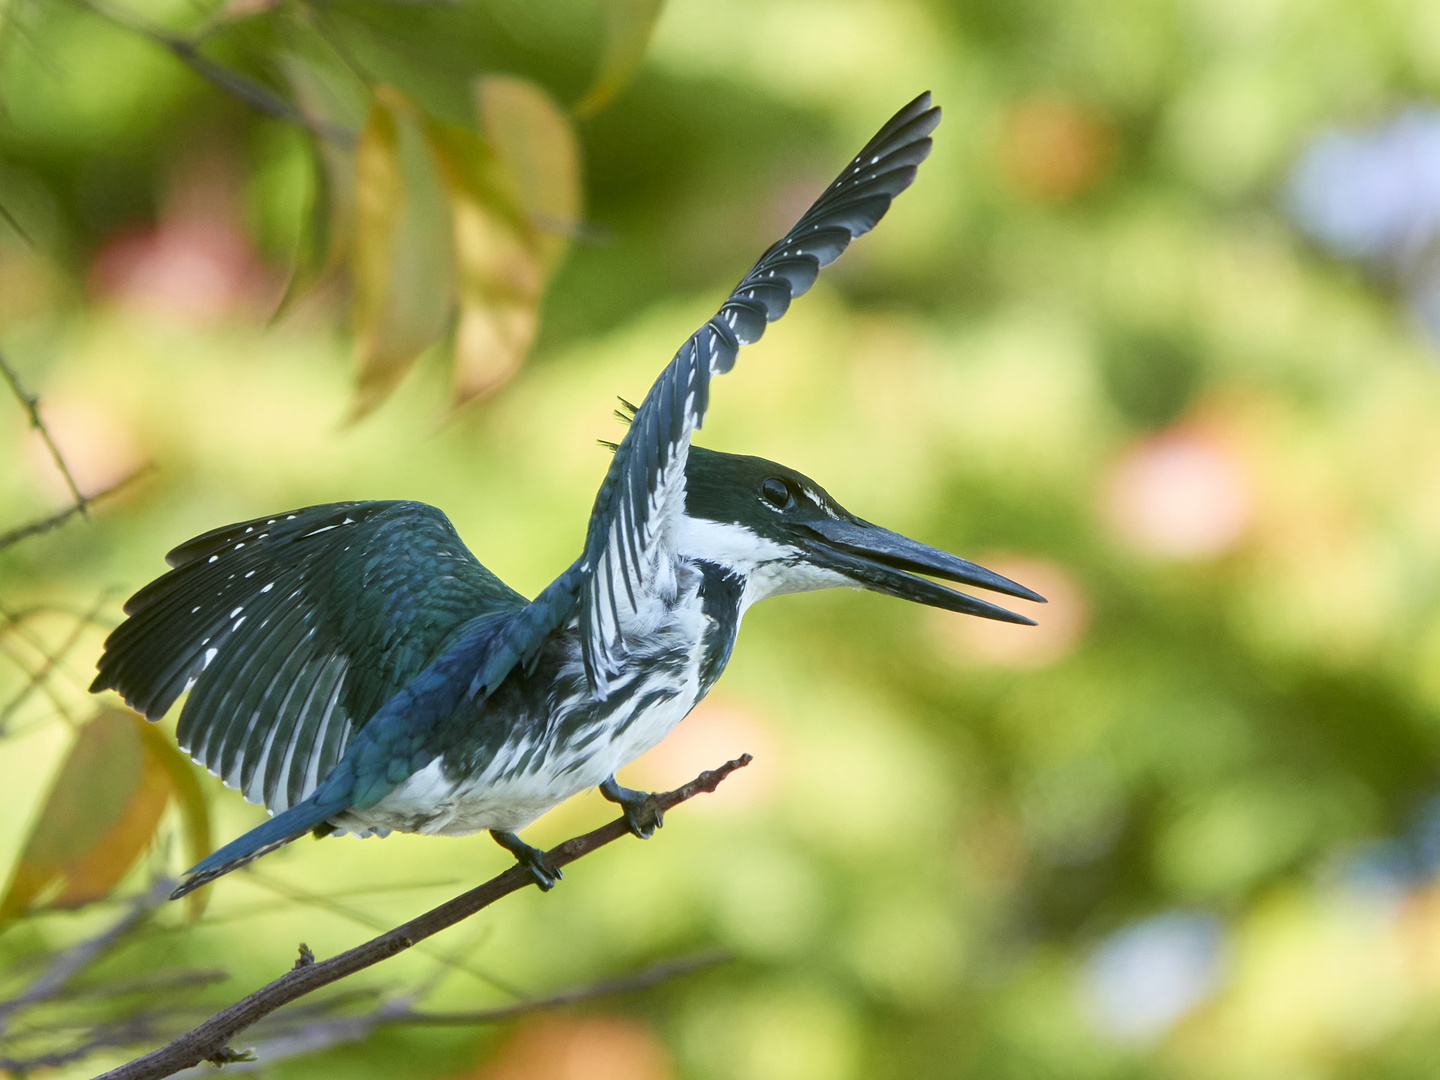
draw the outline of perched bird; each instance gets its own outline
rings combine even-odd
[[[840,586],[858,587],[961,613],[1019,623],[1031,620],[917,575],[923,574],[1040,602],[1040,595],[979,566],[869,523],[848,512],[815,482],[782,464],[691,446],[708,408],[711,385],[853,239],[873,228],[928,154],[940,112],[924,93],[891,118],[780,242],[771,245],[712,317],[680,348],[635,412],[595,499],[582,554],[529,602],[474,559],[440,510],[414,501],[364,501],[311,506],[219,528],[180,545],[166,556],[172,569],[126,602],[127,619],[109,637],[91,690],[112,689],[152,721],[190,691],[178,724],[178,742],[194,759],[275,815],[190,869],[177,897],[309,832],[465,834],[487,828],[548,890],[561,875],[516,832],[558,803],[592,786],[621,806],[632,831],[643,838],[661,823],[646,794],[619,786],[613,774],[669,734],[714,684],[729,660],[743,614],[752,603],[778,594]]]

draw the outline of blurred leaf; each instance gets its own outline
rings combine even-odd
[[[482,130],[509,179],[516,203],[525,211],[547,270],[554,268],[578,227],[582,196],[579,149],[570,119],[549,94],[535,82],[510,76],[488,75],[475,81],[475,99]]]
[[[336,241],[342,234],[333,229],[334,207],[332,197],[332,179],[327,148],[312,142],[310,146],[310,178],[290,260],[290,271],[285,290],[271,317],[273,323],[288,312],[295,302],[308,293],[334,265],[342,250],[342,245]]]
[[[350,231],[355,209],[355,149],[331,140],[311,137],[308,144],[311,158],[311,183],[291,263],[290,277],[285,292],[272,318],[278,319],[299,299],[343,262],[350,250]],[[364,101],[365,89],[342,65],[325,64],[303,40],[278,59],[301,111],[317,122],[338,129],[352,129],[364,122],[363,105],[357,114],[357,102]]]
[[[148,756],[163,767],[169,780],[184,823],[187,845],[187,865],[194,865],[208,856],[213,849],[208,803],[200,786],[194,763],[178,749],[165,730],[132,714],[131,719],[140,734]],[[191,919],[199,919],[213,890],[201,889],[187,894],[187,905]]]
[[[426,127],[450,200],[457,268],[458,317],[454,354],[454,394],[458,403],[494,391],[517,371],[536,338],[540,297],[547,277],[564,250],[580,204],[578,150],[568,119],[541,87],[522,79],[494,75],[476,82],[476,106],[488,139],[456,125],[433,121]]]
[[[17,863],[0,909],[0,924],[37,907],[72,909],[104,897],[125,875],[151,839],[173,789],[171,773],[161,757],[148,751],[144,720],[123,710],[105,709],[83,728],[62,767]]]
[[[422,133],[420,115],[397,90],[382,86],[374,92],[370,113],[355,153],[355,222],[351,260],[354,292],[353,311],[359,369],[352,419],[366,414],[388,395],[421,352],[440,338],[450,312],[453,293],[451,232],[444,193]]]
[[[580,116],[588,116],[600,110],[639,68],[656,19],[664,0],[604,0],[602,7],[605,26],[605,40],[598,75],[592,88],[573,110]]]

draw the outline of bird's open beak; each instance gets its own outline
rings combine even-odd
[[[804,545],[812,562],[842,574],[863,588],[923,604],[1000,621],[1034,625],[1033,620],[967,594],[951,589],[916,574],[924,574],[1044,604],[1045,597],[981,566],[859,519],[810,521],[805,526],[815,537]]]

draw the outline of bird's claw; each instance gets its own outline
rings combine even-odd
[[[519,864],[527,869],[537,886],[543,891],[549,891],[557,882],[563,878],[563,874],[558,868],[551,866],[542,851],[524,842],[515,833],[491,830],[491,834],[497,843],[512,853]]]
[[[625,820],[632,834],[641,839],[650,839],[657,829],[663,826],[663,813],[653,793],[644,792],[619,786],[612,775],[598,787],[604,798],[621,806]]]

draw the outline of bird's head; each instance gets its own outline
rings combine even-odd
[[[844,509],[818,484],[794,470],[760,457],[727,454],[692,446],[686,468],[686,510],[677,544],[680,555],[718,565],[746,579],[745,603],[780,594],[838,586],[858,587],[941,608],[1007,622],[1032,624],[1033,620],[917,575],[927,575],[1043,603],[1041,595],[980,566],[862,520]]]

